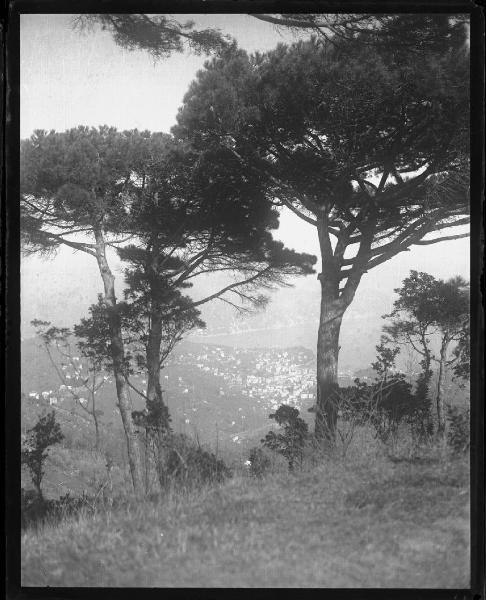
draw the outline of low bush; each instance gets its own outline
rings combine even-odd
[[[281,405],[275,413],[269,415],[269,418],[274,419],[282,429],[282,433],[268,432],[264,439],[261,440],[263,446],[282,455],[288,462],[288,467],[291,472],[293,470],[297,460],[302,467],[304,449],[308,440],[309,435],[307,423],[300,417],[298,409],[287,405]]]
[[[232,476],[231,471],[222,460],[217,458],[214,454],[204,449],[197,443],[184,434],[169,434],[166,439],[166,458],[165,469],[166,483],[178,487],[193,487],[213,483],[219,483]]]
[[[408,423],[414,432],[426,416],[419,398],[412,392],[411,385],[405,381],[401,375],[394,375],[385,381],[378,381],[372,384],[368,384],[356,379],[354,386],[340,389],[336,399],[336,410],[343,421],[352,423],[356,426],[371,425],[374,429],[376,438],[385,444],[396,437],[402,423]]]
[[[57,499],[47,499],[37,494],[35,490],[26,490],[22,488],[21,493],[21,529],[38,526],[46,521],[57,523],[61,522],[66,518],[78,514],[82,510],[88,510],[93,512],[99,507],[100,503],[98,498],[89,496],[84,493],[79,497],[71,496],[69,493]]]
[[[259,447],[255,447],[250,450],[249,459],[249,469],[250,475],[257,478],[261,478],[267,473],[271,466],[272,462],[270,458],[266,453],[264,449]]]

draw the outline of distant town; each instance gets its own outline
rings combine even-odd
[[[304,417],[315,403],[316,389],[315,353],[302,346],[286,348],[245,348],[183,341],[174,351],[162,370],[162,384],[165,402],[169,405],[173,426],[180,431],[197,431],[205,438],[214,438],[214,430],[217,426],[222,437],[238,444],[254,433],[269,427],[268,415],[282,404],[294,406]],[[30,391],[26,394],[31,400],[40,401],[63,410],[72,411],[76,404],[81,408],[89,408],[91,395],[86,383],[88,370],[83,358],[75,356],[67,363],[59,360],[64,381],[62,385],[52,368],[52,382],[47,389]],[[96,407],[103,413],[103,420],[117,422],[117,411],[114,401],[114,384],[109,373],[99,373],[94,383]],[[131,394],[134,408],[138,410],[145,407],[146,377],[143,372],[131,376]],[[339,376],[340,386],[351,386],[357,377],[366,382],[374,379],[374,372],[368,368],[355,371],[341,369]]]
[[[275,408],[284,403],[297,407],[312,403],[316,392],[315,373],[315,357],[313,352],[303,347],[283,349],[276,348],[264,349],[260,348],[252,349],[191,343],[175,353],[164,367],[165,379],[170,381],[172,391],[178,391],[182,394],[190,394],[197,371],[200,375],[213,379],[220,396],[239,394],[241,397],[261,401],[266,405]],[[65,377],[72,385],[61,384],[56,390],[32,391],[27,395],[32,398],[50,400],[50,404],[56,404],[66,398],[77,396],[80,403],[86,403],[86,389],[79,383],[87,369],[76,355],[73,359],[76,369],[70,374],[66,365],[61,365]],[[355,375],[350,369],[338,372],[342,385],[350,385]],[[135,375],[134,379],[142,392],[146,391],[143,387],[146,383],[143,375]],[[98,388],[103,381],[111,384],[111,377],[104,374],[99,377]],[[175,380],[170,374],[176,371],[179,375]],[[180,375],[181,368],[188,376]]]

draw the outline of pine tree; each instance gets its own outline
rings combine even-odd
[[[350,39],[327,41],[317,38],[251,56],[233,47],[208,63],[188,89],[174,132],[179,139],[191,139],[197,147],[218,144],[235,157],[251,176],[265,181],[267,201],[289,208],[297,217],[315,227],[321,250],[322,271],[318,276],[321,288],[321,313],[318,332],[316,435],[332,442],[337,416],[328,399],[336,392],[339,349],[339,334],[343,315],[352,302],[364,273],[414,246],[463,237],[468,234],[436,235],[444,229],[469,223],[468,118],[465,109],[468,103],[468,54],[455,52],[445,44],[432,45],[426,53],[390,51],[386,44],[365,44],[360,33]],[[397,46],[407,28],[401,27],[394,38]]]

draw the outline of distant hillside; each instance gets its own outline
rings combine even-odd
[[[315,351],[319,316],[320,296],[320,287],[315,275],[302,278],[294,278],[290,287],[280,288],[269,293],[270,302],[265,309],[249,315],[243,315],[223,302],[216,300],[200,306],[202,317],[208,327],[189,338],[195,341],[245,347],[286,347],[301,345]],[[25,338],[34,334],[28,322],[34,317],[51,321],[58,326],[70,326],[87,313],[90,303],[96,301],[96,293],[101,292],[101,284],[92,261],[82,261],[78,254],[71,260],[70,254],[65,252],[65,261],[60,266],[57,262],[25,260],[22,271],[22,330]],[[343,321],[341,340],[341,367],[348,369],[366,368],[374,357],[374,347],[378,342],[382,324],[381,315],[389,311],[391,296],[379,287],[361,286]],[[70,269],[81,270],[90,284],[81,295],[56,297],[45,295],[42,282],[48,279],[56,289],[63,290],[62,280],[70,277]],[[229,283],[228,277],[219,275],[197,278],[195,286],[188,291],[196,300],[207,296]],[[119,267],[116,268],[119,295],[122,290]],[[55,271],[56,267],[64,266],[64,270]],[[112,257],[116,266],[117,261]]]
[[[297,281],[294,287],[283,288],[270,294],[270,302],[265,310],[249,315],[240,315],[235,310],[221,302],[213,302],[202,306],[202,316],[207,324],[206,330],[190,335],[188,340],[246,348],[257,347],[278,347],[282,348],[301,345],[315,352],[317,340],[320,300],[320,287],[314,277],[308,277]],[[368,290],[364,288],[358,290],[354,302],[344,316],[341,332],[341,341],[340,368],[354,370],[367,367],[375,358],[375,345],[379,343],[379,339],[383,323],[380,316],[390,310],[390,298],[379,289]]]

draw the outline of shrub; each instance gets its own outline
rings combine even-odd
[[[394,375],[385,381],[379,381],[370,385],[355,379],[355,386],[340,389],[338,410],[343,420],[353,422],[356,426],[370,424],[375,431],[375,437],[385,444],[397,434],[400,425],[404,420],[412,425],[422,419],[421,404],[419,400],[413,393],[410,385],[399,375]]]
[[[21,452],[21,463],[29,469],[31,477],[39,498],[42,498],[42,492],[41,485],[44,473],[43,466],[48,455],[49,447],[60,442],[64,437],[59,424],[56,421],[55,412],[53,411],[39,418],[36,424],[32,428],[27,431],[27,438]]]
[[[394,376],[385,383],[381,382],[375,384],[373,391],[375,399],[375,405],[371,420],[376,432],[378,438],[385,444],[392,437],[396,436],[399,427],[402,421],[416,420],[418,416],[417,412],[418,408],[417,400],[411,389],[411,385],[404,380],[401,376]]]
[[[94,511],[99,503],[99,499],[95,497],[91,497],[84,493],[79,497],[71,496],[69,493],[57,499],[46,499],[38,494],[33,490],[24,490],[22,487],[21,494],[21,528],[35,527],[47,520],[49,521],[59,522],[68,517],[76,515],[82,510],[88,509]]]
[[[296,459],[302,464],[304,449],[309,435],[307,423],[299,416],[299,412],[296,408],[286,405],[281,405],[275,413],[269,415],[269,418],[274,419],[283,429],[283,433],[268,432],[264,439],[261,440],[263,446],[280,454],[287,459],[289,470],[293,471]]]
[[[432,408],[429,390],[429,384],[432,373],[429,369],[424,372],[420,373],[416,381],[414,396],[415,400],[415,407],[407,418],[413,438],[423,442],[430,438],[433,433]]]
[[[35,490],[26,490],[22,487],[21,492],[21,502],[20,506],[21,510],[21,528],[24,529],[44,519],[46,514],[47,504],[38,494]]]
[[[166,483],[171,483],[179,487],[193,487],[210,483],[219,483],[232,476],[231,471],[222,460],[217,458],[214,454],[204,449],[184,434],[171,434],[166,437],[166,460],[165,467]]]
[[[448,425],[447,442],[450,448],[455,452],[460,453],[468,451],[470,443],[470,414],[468,409],[455,406],[447,408],[447,415]]]
[[[271,465],[271,461],[263,449],[259,447],[255,447],[250,450],[249,459],[249,471],[252,476],[259,478],[263,476],[269,469]]]

